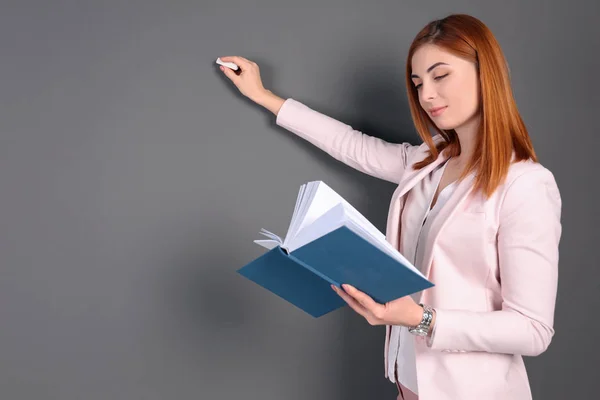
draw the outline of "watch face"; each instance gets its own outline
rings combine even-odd
[[[426,331],[428,330],[420,326],[417,326],[419,327],[409,329],[409,333],[419,336],[426,336],[428,332]]]
[[[419,336],[426,336],[427,334],[427,332],[422,330],[415,330],[411,332],[413,334]]]

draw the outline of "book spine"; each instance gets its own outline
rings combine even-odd
[[[316,270],[306,263],[296,257],[293,254],[289,253],[288,257],[301,265],[312,272],[328,282],[334,285],[339,288],[342,285],[334,280],[333,280],[327,276]]]

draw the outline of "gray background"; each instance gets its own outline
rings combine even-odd
[[[242,97],[213,62],[218,56],[241,55],[260,64],[265,86],[284,98],[291,97],[367,133],[392,141],[419,143],[408,112],[403,76],[406,51],[416,32],[429,21],[452,12],[466,12],[482,19],[497,36],[510,64],[516,99],[542,163],[555,173],[563,198],[563,230],[555,338],[546,354],[526,360],[535,399],[589,398],[597,389],[600,326],[597,317],[600,272],[596,261],[598,180],[597,170],[599,87],[598,82],[599,2],[435,1],[424,2],[323,0],[315,1],[70,1],[3,1],[0,16],[0,112],[0,398],[5,399],[392,399],[396,388],[383,378],[383,327],[372,327],[346,307],[316,321],[234,272],[264,251],[253,243],[262,227],[284,236],[300,184],[323,179],[383,230],[393,185],[354,171],[274,124],[274,116]]]

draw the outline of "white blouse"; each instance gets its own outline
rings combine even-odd
[[[424,245],[430,232],[431,226],[437,215],[454,191],[457,181],[447,185],[439,194],[433,209],[431,205],[447,163],[446,161],[429,174],[426,178],[408,192],[407,196],[412,196],[411,201],[416,201],[422,204],[427,204],[423,211],[420,221],[421,225],[420,234],[412,238],[404,238],[409,245],[404,247],[403,255],[423,272]],[[418,395],[414,342],[414,336],[408,332],[408,328],[401,326],[392,326],[391,331],[388,358],[388,371],[393,371],[396,367],[399,382]],[[395,373],[389,373],[389,379],[395,383]],[[418,294],[413,294],[413,300],[418,301]]]

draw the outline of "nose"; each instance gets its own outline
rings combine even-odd
[[[422,100],[426,101],[431,100],[436,98],[437,94],[435,87],[436,86],[431,83],[425,82],[423,82],[421,86],[421,94]]]

